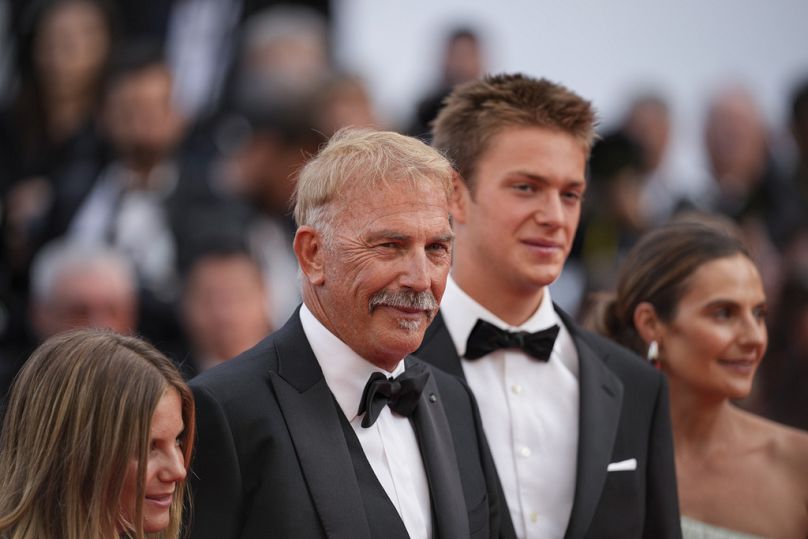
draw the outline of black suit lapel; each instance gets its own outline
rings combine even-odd
[[[557,308],[559,314],[572,336],[579,356],[580,374],[580,415],[576,486],[572,511],[565,539],[577,539],[585,536],[595,512],[603,489],[616,437],[622,404],[623,388],[622,382],[605,366],[606,357],[601,357],[579,334],[575,322]]]
[[[279,364],[278,374],[270,373],[270,380],[283,414],[314,504],[329,538],[371,538],[359,488],[346,442],[340,425],[339,410],[327,385],[313,352],[310,348],[297,313],[290,320],[277,334],[275,346]]]
[[[464,380],[465,379],[460,358],[443,319],[440,310],[426,332],[421,346],[415,353],[416,356],[448,373],[459,377]]]
[[[469,537],[469,528],[468,515],[451,432],[434,377],[431,375],[421,395],[419,403],[412,417],[412,421],[417,435],[431,494],[434,526],[437,531],[436,537],[444,538]],[[426,365],[409,356],[406,360],[406,370],[426,370]]]

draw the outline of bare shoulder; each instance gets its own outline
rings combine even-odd
[[[802,478],[806,488],[806,494],[808,494],[808,432],[781,424],[743,411],[744,420],[749,426],[750,432],[755,432],[756,437],[765,445],[767,454],[773,464],[786,467],[798,477]]]

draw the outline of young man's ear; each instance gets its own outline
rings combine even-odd
[[[641,302],[635,309],[633,315],[634,326],[642,339],[647,343],[654,341],[659,342],[662,336],[662,324],[652,304],[648,302]]]
[[[466,216],[467,207],[470,201],[471,194],[468,186],[458,172],[454,172],[452,176],[452,183],[453,187],[452,194],[450,201],[450,212],[453,218],[454,223],[464,224],[466,220]]]
[[[322,285],[324,282],[324,263],[323,248],[324,248],[322,235],[315,229],[307,225],[298,228],[294,238],[293,247],[296,256],[300,267],[305,279],[312,285]]]

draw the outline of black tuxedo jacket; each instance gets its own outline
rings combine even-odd
[[[591,538],[677,538],[681,536],[666,381],[661,374],[632,353],[604,338],[582,329],[568,315],[555,308],[573,338],[579,357],[580,410],[577,473],[573,506],[566,535],[566,539]],[[464,378],[461,360],[440,314],[426,332],[422,347],[415,353],[422,359],[452,374]],[[609,464],[629,460],[636,459],[636,471],[607,471]]]
[[[198,438],[190,481],[193,495],[192,539],[265,538],[371,538],[370,518],[379,530],[378,513],[366,511],[343,429],[346,421],[326,383],[296,312],[284,327],[238,357],[196,377],[190,384],[196,400]],[[432,372],[412,419],[424,461],[432,500],[433,528],[435,538],[485,538],[498,536],[499,516],[496,473],[484,437],[476,405],[469,389],[462,382],[410,356],[406,368],[425,369]],[[393,509],[395,522],[381,523],[383,529],[403,529],[403,524]]]

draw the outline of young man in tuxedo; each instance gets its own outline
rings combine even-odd
[[[456,88],[447,100],[433,127],[433,145],[452,160],[458,171],[451,206],[456,235],[454,263],[438,318],[432,323],[417,356],[465,380],[474,392],[517,538],[643,537],[650,538],[680,537],[680,530],[666,385],[661,375],[628,351],[586,331],[553,304],[548,286],[558,277],[571,248],[586,187],[585,170],[594,134],[595,114],[590,103],[558,84],[517,74],[494,76]]]
[[[464,384],[408,355],[420,345],[425,331],[436,314],[450,266],[453,235],[449,219],[452,167],[439,153],[418,140],[393,133],[343,129],[300,173],[294,216],[299,226],[293,245],[301,270],[303,304],[283,328],[240,356],[200,375],[191,382],[196,401],[199,434],[191,482],[194,498],[191,537],[212,539],[282,537],[311,538],[485,538],[499,536],[496,476],[473,397]]]

